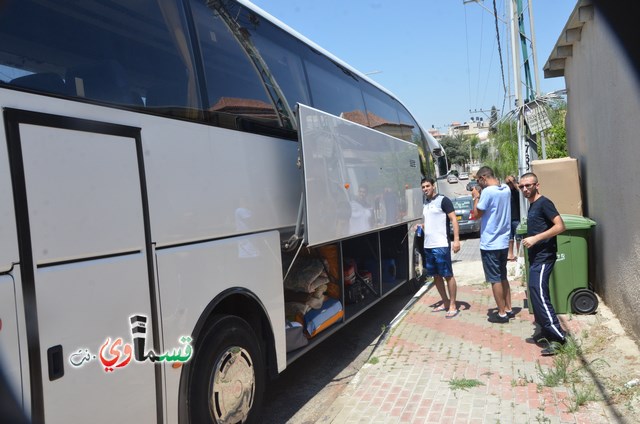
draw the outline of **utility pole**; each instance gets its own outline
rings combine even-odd
[[[529,53],[526,42],[527,40],[524,24],[524,19],[522,7],[522,0],[510,0],[510,8],[512,55],[515,79],[516,99],[516,109],[523,110],[525,104],[535,99],[536,94],[531,79],[531,75],[529,63]],[[537,150],[535,145],[535,141],[527,132],[524,120],[524,113],[519,113],[517,117],[518,155],[518,172],[520,176],[531,171],[530,162],[537,159]],[[524,72],[524,81],[521,77],[521,67]],[[523,85],[526,90],[526,98],[523,94]],[[519,61],[522,57],[522,63]]]
[[[535,81],[535,95],[537,96],[541,94],[540,92],[539,69],[537,58],[537,52],[535,38],[534,19],[532,7],[532,0],[528,0],[528,10],[530,26],[531,36],[531,48],[533,60],[534,73]],[[542,154],[543,159],[547,159],[546,150],[546,141],[544,135],[544,131],[539,133],[540,138]]]

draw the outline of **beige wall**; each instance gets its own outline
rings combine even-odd
[[[572,42],[572,55],[565,58],[564,73],[567,90],[567,137],[570,156],[579,160],[585,209],[584,214],[598,222],[592,234],[590,266],[592,281],[596,290],[636,340],[640,340],[640,84],[602,16],[596,10],[592,18],[583,23],[580,40]]]

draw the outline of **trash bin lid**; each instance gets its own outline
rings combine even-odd
[[[560,214],[565,224],[566,230],[590,229],[591,227],[596,225],[596,222],[588,218],[582,216],[569,214]],[[526,221],[520,223],[516,229],[516,234],[522,235],[527,233],[527,225]]]
[[[586,217],[581,216],[577,215],[565,214],[560,214],[565,224],[566,230],[590,229],[591,227],[596,225],[596,222]]]

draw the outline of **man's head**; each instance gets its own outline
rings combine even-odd
[[[427,198],[432,198],[435,194],[435,180],[432,178],[423,178],[421,182],[421,187],[424,194]]]
[[[478,184],[481,188],[485,188],[488,186],[490,181],[494,181],[495,177],[492,168],[486,166],[482,166],[476,173],[476,179]]]
[[[535,200],[537,196],[538,192],[539,185],[537,176],[533,173],[525,173],[520,179],[518,186],[522,191],[524,197],[531,201]]]
[[[368,192],[368,186],[364,184],[360,184],[358,191],[358,197],[361,201],[362,200],[366,199]]]

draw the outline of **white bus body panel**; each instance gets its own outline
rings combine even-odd
[[[184,335],[180,329],[189,328],[199,317],[210,301],[224,289],[238,287],[250,288],[253,294],[260,300],[268,314],[276,344],[278,372],[286,368],[286,357],[285,320],[279,232],[273,231],[198,244],[159,250],[156,254],[161,295],[165,344],[177,343],[178,338]],[[180,371],[167,367],[167,376],[166,381],[168,393],[178,393],[180,378]],[[167,402],[167,415],[170,421],[178,416],[177,403]]]
[[[144,249],[144,239],[140,185],[131,183],[139,180],[136,150],[134,140],[115,136],[41,126],[20,124],[29,208],[33,253],[37,265],[100,255]]]
[[[141,128],[151,224],[153,239],[158,247],[239,234],[295,226],[302,188],[302,178],[296,164],[299,144],[293,141],[230,130],[174,119],[170,119],[88,104],[0,89],[1,106],[67,116]]]
[[[20,345],[15,342],[20,340],[16,296],[16,285],[12,275],[0,275],[0,367],[11,388],[16,401],[22,404],[23,391],[21,378],[22,370],[22,361],[20,355]]]
[[[229,288],[240,287],[255,294],[268,312],[275,338],[278,370],[285,369],[286,363],[282,270],[278,232],[273,230],[295,226],[302,188],[300,171],[296,165],[298,143],[290,141],[84,103],[0,89],[1,106],[5,107],[140,128],[152,241],[159,250],[157,257],[159,297],[162,301],[162,333],[159,341],[161,350],[176,348],[177,338],[193,330],[203,309],[215,295]],[[36,270],[39,301],[40,347],[45,362],[48,343],[64,342],[64,354],[68,359],[69,349],[94,348],[108,337],[125,337],[129,334],[128,317],[136,312],[150,316],[148,277],[141,267],[146,260],[143,254],[94,261],[91,272],[82,265],[55,265]],[[131,168],[110,173],[118,189],[105,183],[103,163],[113,165],[113,159],[98,160],[102,136],[91,134],[76,139],[65,130],[53,129],[43,140],[37,129],[24,127],[32,144],[46,147],[48,142],[69,140],[67,147],[59,145],[47,154],[57,158],[59,148],[76,151],[80,139],[100,142],[84,153],[90,154],[96,168],[94,182],[79,176],[85,165],[58,158],[64,165],[46,164],[44,169],[64,176],[65,185],[75,183],[74,193],[90,194],[95,187],[102,187],[96,208],[84,203],[80,212],[74,212],[75,205],[68,208],[73,217],[46,217],[41,212],[61,213],[61,206],[48,204],[44,192],[37,194],[42,207],[37,216],[30,217],[39,233],[34,237],[34,253],[44,265],[78,255],[77,245],[92,250],[112,250],[117,243],[123,248],[142,247],[142,223],[133,223],[141,214],[134,211],[117,212],[119,208],[127,209],[134,192],[139,193],[141,187],[119,187],[125,179],[117,176],[122,172],[134,175]],[[117,382],[128,373],[140,373],[139,378],[126,375],[126,379],[145,386],[144,392],[153,397],[153,368],[143,364],[133,364],[108,375],[93,362],[90,367],[69,370],[65,363],[65,376],[53,382],[44,381],[45,404],[46,414],[57,414],[50,422],[68,422],[62,414],[65,406],[91,415],[91,422],[112,421],[114,409],[127,415],[124,421],[145,420],[156,413],[138,412],[118,405],[128,405],[129,399],[116,400],[113,396],[131,397],[131,393]],[[87,229],[94,225],[83,218],[85,213],[101,215],[105,228],[119,234],[104,234],[103,240],[85,240],[73,229],[52,228],[38,219],[57,225],[58,219],[68,228],[74,218]],[[177,422],[178,379],[182,369],[167,366],[166,403],[168,422]],[[53,387],[71,376],[82,380],[81,398],[70,398],[66,389],[57,396]],[[96,401],[82,401],[82,396],[108,393],[104,404],[112,413],[102,415],[95,410]],[[12,242],[2,242],[3,256],[17,252],[14,229]],[[35,166],[45,158],[34,148],[29,172],[36,175]],[[27,366],[22,377],[24,396],[28,399],[29,376]],[[32,183],[35,194],[46,176],[39,176]],[[0,188],[1,195],[11,197],[10,186]],[[24,314],[24,302],[18,298],[18,315]],[[14,219],[3,203],[3,218]],[[114,137],[108,137],[116,150],[122,147]],[[76,297],[95,299],[81,304],[72,299]],[[146,394],[137,404],[146,407],[149,401]],[[86,317],[77,310],[92,311],[96,316]],[[42,368],[43,380],[48,380],[46,362]],[[27,342],[21,339],[21,352],[27,352]],[[190,286],[194,287],[193,292],[175,292]],[[83,327],[82,337],[73,337]],[[6,147],[4,130],[0,140]],[[106,295],[102,305],[96,299]],[[3,185],[10,179],[3,174]],[[92,411],[82,411],[83,405]],[[152,341],[148,333],[148,347]]]
[[[0,273],[9,271],[12,267],[12,264],[19,262],[15,214],[13,203],[13,195],[7,148],[4,129],[4,120],[2,114],[0,114],[0,143],[0,218]],[[0,95],[4,95],[0,89]]]
[[[154,387],[155,373],[152,365],[134,363],[109,374],[99,360],[99,350],[106,340],[120,338],[126,343],[131,342],[129,316],[135,314],[151,315],[148,272],[141,191],[135,139],[78,130],[70,130],[23,123],[19,125],[32,251],[37,308],[45,419],[51,422],[109,422],[119,415],[119,420],[127,420],[130,416],[153,417],[156,412],[156,395],[149,387]],[[47,349],[62,345],[64,375],[52,381],[48,374],[49,364]],[[85,349],[91,351],[92,359],[79,369],[69,364],[71,353]],[[146,338],[153,343],[150,333]]]
[[[357,235],[421,218],[422,214],[422,193],[420,187],[421,179],[418,148],[415,144],[392,137],[366,127],[304,105],[299,105],[300,138],[302,143],[305,185],[307,238],[309,245],[316,245]],[[406,203],[407,208],[402,216],[385,219],[375,213],[374,202],[381,203],[385,195],[395,196],[396,204]],[[368,205],[363,207],[358,198],[358,190],[364,186],[368,187]],[[403,193],[406,199],[399,199],[397,193]]]
[[[294,225],[301,193],[301,175],[296,166],[297,152],[297,143],[291,141],[185,122],[137,115],[137,121],[143,124],[143,139],[153,238],[159,247],[205,239],[259,231],[265,231]]]
[[[9,383],[18,402],[23,402],[23,395],[28,399],[28,385],[23,387],[22,378],[23,368],[26,358],[26,349],[21,352],[19,340],[24,340],[24,322],[18,312],[18,304],[21,304],[20,279],[19,267],[14,267],[19,261],[15,215],[7,148],[4,131],[0,131],[0,257],[0,273],[7,273],[11,271],[11,274],[0,275],[0,367]],[[0,114],[0,128],[4,129],[4,122],[2,114]]]
[[[134,359],[126,366],[107,373],[98,356],[100,348],[109,338],[111,347],[116,338],[122,338],[124,343],[132,343],[129,316],[135,313],[150,316],[148,282],[145,254],[137,254],[108,259],[46,268],[36,273],[38,305],[38,314],[43,372],[45,417],[47,422],[60,423],[90,422],[95,423],[112,423],[114,419],[125,423],[132,417],[144,418],[142,422],[153,422],[156,415],[155,377],[154,366],[149,362],[137,363]],[[47,348],[59,344],[63,345],[65,376],[50,382],[47,375]],[[95,357],[81,367],[75,369],[69,362],[72,353],[88,349]],[[153,342],[152,334],[147,334],[147,346],[152,347]],[[60,293],[73,293],[65,299],[60,299]],[[126,358],[121,357],[119,364]]]

